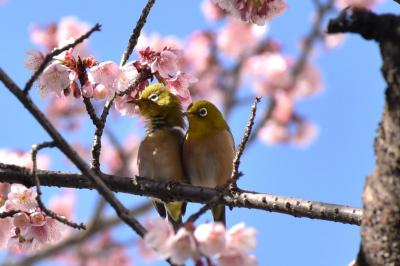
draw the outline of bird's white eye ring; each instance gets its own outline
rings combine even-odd
[[[154,93],[150,95],[149,98],[151,101],[156,102],[158,100],[159,96],[155,93]]]
[[[199,108],[198,114],[202,117],[203,117],[207,116],[208,113],[206,108],[204,107],[200,109]]]

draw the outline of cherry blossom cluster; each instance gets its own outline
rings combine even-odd
[[[99,100],[109,100],[116,96],[115,107],[122,114],[131,115],[135,113],[135,106],[131,101],[148,83],[147,79],[140,83],[128,92],[124,93],[138,77],[139,73],[144,71],[152,73],[149,78],[155,77],[161,82],[165,83],[167,88],[179,97],[185,106],[192,102],[188,87],[198,79],[182,71],[178,66],[178,61],[181,60],[182,50],[172,47],[152,48],[148,46],[138,51],[139,59],[128,63],[121,67],[113,61],[98,62],[91,56],[82,57],[75,49],[71,49],[56,57],[44,70],[38,80],[40,95],[44,97],[53,94],[59,97],[67,97],[71,95],[76,98],[84,97]],[[69,19],[67,28],[63,19],[58,26],[52,25],[44,29],[37,29],[32,32],[32,38],[36,43],[41,44],[49,50],[55,47],[58,40],[57,47],[61,47],[77,38],[77,33],[81,33],[84,27],[75,20]],[[44,53],[35,50],[29,52],[25,65],[29,70],[36,71],[44,60]],[[55,34],[60,32],[64,34]]]
[[[183,51],[177,47],[166,45],[162,47],[153,46],[148,44],[147,45],[138,49],[139,59],[131,63],[136,68],[138,72],[146,71],[150,70],[151,75],[157,78],[158,81],[166,84],[166,88],[176,95],[178,96],[184,106],[188,106],[192,99],[189,90],[189,86],[198,81],[195,77],[185,72],[180,68],[179,63],[182,58]],[[138,87],[125,95],[116,98],[115,107],[117,111],[124,115],[131,115],[135,113],[136,106],[131,102],[144,87],[149,84],[147,80],[138,85]]]
[[[127,248],[123,244],[116,241],[109,230],[104,230],[100,235],[82,243],[77,247],[69,251],[58,256],[57,259],[67,265],[74,265],[78,266],[82,265],[99,266],[132,266],[132,256],[128,253]]]
[[[73,49],[70,50],[55,58],[44,70],[40,76],[38,82],[40,94],[43,98],[53,93],[59,97],[72,95],[76,98],[82,97],[93,98],[98,100],[107,99],[111,99],[115,94],[126,90],[131,82],[136,79],[138,73],[136,69],[132,64],[128,64],[122,67],[118,66],[115,62],[109,61],[98,63],[94,58],[90,56],[82,58],[73,56]],[[32,51],[28,54],[28,58],[25,62],[25,66],[35,72],[42,62],[44,57],[42,53],[38,51]]]
[[[217,4],[221,8],[231,15],[235,17],[239,18],[244,21],[254,23],[259,25],[263,25],[274,17],[281,14],[285,11],[287,7],[286,3],[282,0],[213,0],[213,3]]]
[[[248,58],[245,63],[246,74],[252,78],[253,88],[257,95],[268,95],[275,102],[269,119],[259,133],[260,139],[267,143],[278,143],[293,142],[298,145],[303,146],[307,145],[316,135],[316,127],[310,122],[301,117],[295,110],[295,103],[305,97],[311,96],[319,92],[322,88],[322,84],[319,72],[313,65],[306,64],[297,75],[293,74],[293,68],[295,61],[289,57],[284,55],[278,50],[271,50]]]
[[[3,206],[0,208],[0,212],[4,212],[14,210],[19,212],[13,216],[2,219],[0,219],[0,247],[10,247],[12,251],[19,253],[22,252],[31,252],[39,249],[44,246],[53,244],[59,241],[64,237],[68,230],[67,226],[52,218],[47,216],[44,212],[41,211],[37,204],[36,197],[36,191],[17,184],[13,184],[10,186],[7,184],[1,184],[3,192],[7,192],[7,185],[9,188],[9,192]]]
[[[171,224],[163,218],[154,218],[147,223],[148,232],[144,238],[144,242],[145,246],[154,250],[159,258],[164,259],[168,258],[175,264],[184,264],[186,260],[191,259],[196,262],[196,265],[243,266],[256,266],[257,262],[254,256],[248,253],[254,250],[256,243],[256,230],[251,227],[246,227],[244,223],[237,224],[227,231],[222,223],[208,223],[200,225],[196,228],[192,225],[187,225],[181,228],[175,233]],[[142,253],[146,253],[147,258],[149,253],[142,248]],[[215,258],[216,264],[212,261],[212,257]]]

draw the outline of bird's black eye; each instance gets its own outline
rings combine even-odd
[[[207,112],[208,113],[206,108],[204,107],[200,109],[199,108],[198,114],[202,117],[203,117],[207,116]]]
[[[154,93],[150,95],[149,98],[151,101],[156,102],[158,100],[159,96],[155,93]]]

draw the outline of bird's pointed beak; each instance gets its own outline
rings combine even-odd
[[[127,102],[129,103],[133,103],[139,106],[140,106],[141,101],[142,103],[141,99],[136,98],[134,99],[133,99]]]
[[[182,116],[187,117],[192,113],[188,111],[186,111],[182,113]]]

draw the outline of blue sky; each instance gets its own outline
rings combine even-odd
[[[381,61],[377,44],[363,40],[357,36],[348,36],[344,45],[328,53],[319,49],[313,57],[315,64],[321,69],[325,86],[322,94],[298,103],[297,110],[320,127],[320,135],[307,150],[289,146],[266,146],[257,142],[248,149],[242,160],[241,171],[245,174],[238,183],[241,188],[263,192],[361,207],[361,196],[364,180],[374,167],[373,140],[383,106],[383,94],[385,85],[380,73]],[[0,65],[18,84],[23,85],[31,74],[22,66],[26,51],[36,47],[29,42],[28,27],[33,22],[44,24],[57,21],[64,16],[73,15],[92,24],[97,22],[103,25],[102,31],[93,35],[90,46],[98,60],[113,60],[118,62],[126,46],[128,37],[146,1],[24,1],[10,0],[7,4],[0,6],[0,31],[3,37],[0,43]],[[321,266],[346,265],[357,253],[360,239],[358,227],[323,221],[295,218],[289,216],[255,210],[236,209],[228,212],[228,227],[242,221],[258,229],[258,245],[255,253],[261,265],[281,266],[294,265]],[[16,148],[29,151],[31,145],[50,139],[27,112],[4,87],[0,84],[0,117],[3,126],[0,132],[0,148]],[[197,28],[212,28],[216,26],[204,20],[199,8],[201,1],[158,0],[145,27],[146,33],[157,32],[163,35],[174,35],[183,38]],[[282,16],[274,19],[270,26],[270,35],[281,41],[285,53],[295,56],[299,53],[298,38],[308,33],[312,11],[311,1],[298,1],[290,0],[288,11]],[[236,142],[240,141],[250,108],[246,106],[236,110],[231,117],[230,122]],[[95,192],[80,191],[79,195],[78,218],[85,220],[93,207]],[[111,127],[122,140],[133,130],[141,132],[137,123],[125,117]],[[67,165],[58,152],[51,151],[53,169],[67,169]],[[88,144],[93,130],[87,122],[87,129],[78,135],[66,134],[68,140],[86,139]],[[377,8],[378,12],[398,10],[398,6],[389,0]],[[132,238],[133,234],[126,226],[122,226],[114,233],[120,238]],[[144,199],[137,196],[119,195],[128,206]],[[46,198],[57,193],[58,189],[45,189]],[[36,102],[44,106],[35,89],[31,91]],[[135,265],[141,265],[140,259],[135,259]],[[195,205],[189,208],[189,212],[199,207]],[[209,213],[202,220],[210,220]]]

